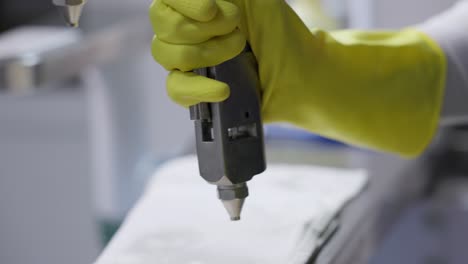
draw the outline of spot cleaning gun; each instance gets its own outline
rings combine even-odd
[[[244,202],[249,194],[247,184],[254,176],[263,172],[266,168],[264,147],[263,128],[260,113],[259,84],[256,60],[248,44],[244,51],[236,57],[217,66],[195,70],[199,74],[228,84],[231,92],[228,99],[219,103],[203,103],[190,107],[190,115],[195,124],[196,145],[200,174],[208,182],[217,186],[218,196],[229,214],[231,221],[239,220]],[[88,0],[53,0],[54,4],[61,8],[67,22],[70,26],[77,27],[83,8]]]
[[[195,122],[196,144],[200,173],[203,178],[210,183],[217,185],[218,195],[233,221],[240,220],[241,209],[248,194],[247,182],[256,175],[262,173],[266,168],[263,134],[263,128],[260,115],[259,84],[256,61],[248,45],[245,50],[235,58],[214,67],[196,70],[198,74],[229,84],[230,90],[230,97],[225,101],[218,103],[201,103],[190,108],[191,117]]]

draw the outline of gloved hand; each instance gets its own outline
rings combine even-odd
[[[283,0],[156,0],[150,8],[151,21],[156,33],[152,48],[154,58],[170,72],[167,82],[168,95],[181,105],[187,106],[202,102],[219,102],[229,97],[229,87],[225,84],[196,75],[190,70],[216,65],[234,57],[241,52],[247,40],[250,44],[257,60],[262,91],[262,113],[264,122],[287,122],[329,138],[368,148],[411,156],[419,154],[430,142],[437,126],[444,85],[446,61],[443,53],[436,43],[420,32],[410,29],[397,32],[377,32],[345,31],[327,32],[319,30],[310,31]]]

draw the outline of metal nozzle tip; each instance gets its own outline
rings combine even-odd
[[[68,25],[69,25],[72,27],[77,27],[79,26],[79,22],[81,15],[83,7],[82,5],[78,5],[78,6],[65,6],[63,12]]]
[[[58,6],[68,25],[75,28],[79,26],[79,23],[80,19],[83,9],[84,6],[87,1],[86,0],[76,1],[64,1],[54,0],[54,3]]]
[[[74,28],[78,28],[79,26],[79,24],[77,23],[70,23],[69,21],[68,26]]]
[[[222,202],[228,213],[230,217],[231,221],[238,221],[242,218],[240,217],[245,199],[235,199],[233,200],[223,200]]]

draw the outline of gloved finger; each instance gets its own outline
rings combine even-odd
[[[177,103],[185,107],[197,104],[201,102],[218,102],[223,101],[228,98],[230,94],[230,90],[228,85],[224,83],[198,75],[192,72],[172,71],[169,75],[167,81],[167,92],[170,98]]]
[[[245,46],[246,40],[243,34],[237,29],[230,34],[213,38],[205,42],[195,45],[178,45],[170,44],[160,40],[156,37],[153,38],[152,53],[155,60],[168,70],[173,70],[190,71],[194,69],[214,66],[233,58],[242,52]]]
[[[217,1],[219,9],[214,19],[208,22],[201,22],[188,18],[170,7],[159,1],[150,8],[150,17],[153,28],[158,38],[165,42],[173,44],[196,44],[204,42],[216,36],[221,36],[231,33],[240,23],[240,12],[236,5],[225,1]]]
[[[188,17],[197,21],[206,22],[212,20],[215,16],[218,10],[215,0],[162,0],[164,3],[178,12]]]

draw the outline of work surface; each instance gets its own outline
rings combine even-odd
[[[207,185],[198,174],[196,157],[191,156],[171,161],[157,171],[143,196],[127,218],[121,229],[96,263],[103,264],[130,263],[134,264],[159,263],[200,263],[241,263],[245,264],[254,263],[305,263],[322,243],[324,232],[333,226],[340,211],[350,200],[365,188],[367,180],[366,171],[358,169],[341,169],[312,166],[271,164],[264,174],[256,177],[249,184],[251,194],[246,203],[243,214],[243,219],[239,222],[230,222],[221,204],[216,198],[215,186]]]

